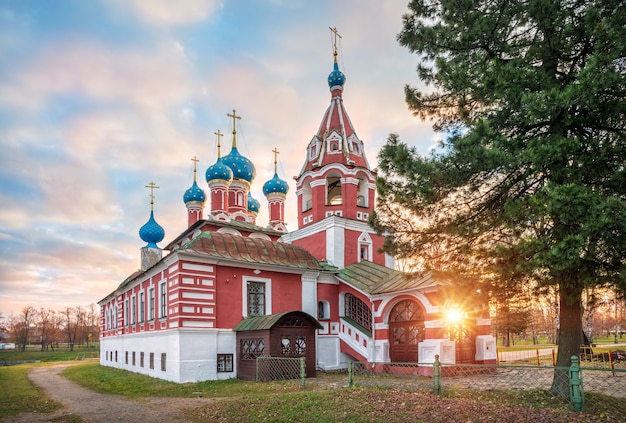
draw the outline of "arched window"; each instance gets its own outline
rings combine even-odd
[[[373,253],[372,242],[371,238],[368,233],[364,232],[360,235],[358,240],[359,250],[358,262],[364,260],[373,261]]]
[[[312,192],[311,188],[310,181],[306,181],[303,185],[302,190],[302,211],[305,212],[311,209],[312,207]]]
[[[319,320],[323,320],[330,319],[330,306],[328,301],[322,300],[318,302],[318,318]]]
[[[368,207],[368,183],[366,179],[362,176],[358,177],[357,192],[357,206],[364,207]]]
[[[326,183],[327,181],[327,205],[342,205],[342,185],[340,177],[328,177]]]
[[[371,332],[372,330],[372,316],[369,307],[360,299],[352,294],[346,293],[344,299],[344,315],[365,329]]]

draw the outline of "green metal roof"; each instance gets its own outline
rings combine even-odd
[[[323,328],[317,320],[310,315],[302,311],[297,310],[269,315],[247,317],[236,325],[233,329],[233,331],[242,331],[265,330],[271,329],[274,326],[285,317],[292,315],[298,315],[308,320],[314,324],[318,330]]]
[[[369,294],[378,294],[430,287],[440,285],[446,285],[450,283],[446,280],[441,280],[435,279],[431,273],[405,273],[367,261],[363,261],[349,266],[342,269],[337,273],[337,277],[349,284]]]
[[[311,253],[302,247],[281,242],[275,242],[263,239],[246,237],[224,233],[205,231],[176,251],[184,251],[194,252],[216,258],[230,259],[250,263],[278,265],[304,269],[321,269],[320,264]]]

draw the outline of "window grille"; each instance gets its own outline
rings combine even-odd
[[[233,372],[233,354],[218,354],[217,357],[217,371],[218,373],[225,372]]]
[[[264,339],[246,339],[241,341],[241,350],[242,360],[253,360],[260,356],[264,355]]]
[[[355,296],[351,294],[347,293],[345,296],[345,316],[349,318],[359,325],[365,329],[371,332],[372,330],[372,319],[371,312],[368,306],[361,300]]]
[[[256,316],[265,315],[266,311],[265,306],[265,283],[259,282],[248,282],[247,286],[248,292],[248,316]]]

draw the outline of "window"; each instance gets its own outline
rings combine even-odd
[[[340,177],[327,177],[327,205],[342,205],[342,186]]]
[[[360,245],[360,259],[363,260],[368,260],[369,256],[369,249],[368,245]]]
[[[325,319],[329,319],[330,317],[330,309],[329,302],[323,300],[318,302],[318,319],[322,320]]]
[[[133,295],[131,298],[131,311],[130,322],[131,324],[135,324],[136,320],[136,297]]]
[[[141,323],[144,321],[145,313],[145,309],[144,292],[140,292],[139,295],[139,311],[138,322]]]
[[[344,316],[350,319],[354,322],[370,332],[372,331],[372,318],[370,309],[362,300],[352,294],[346,293],[344,300]]]
[[[166,287],[166,282],[162,282],[160,285],[160,317],[163,318],[167,316],[166,309],[167,311],[166,294],[167,296]]]
[[[281,335],[281,355],[286,356],[302,356],[306,355],[306,336],[297,336],[293,337],[288,335]]]
[[[316,158],[317,157],[317,153],[318,145],[316,142],[309,147],[309,160],[312,160]]]
[[[136,364],[136,353],[134,350],[132,353],[132,365],[135,366]]]
[[[264,339],[241,339],[241,360],[254,360],[258,357],[264,355]]]
[[[352,151],[357,154],[360,154],[360,150],[358,142],[353,140],[351,144],[352,148]]]
[[[358,240],[359,246],[359,252],[358,261],[366,260],[371,261],[373,260],[373,255],[372,240],[367,232],[363,232]]]
[[[118,352],[116,349],[115,354],[115,362],[118,362]]]
[[[149,288],[149,320],[154,320],[155,308],[155,291],[154,287],[150,287],[152,288]]]
[[[161,371],[166,371],[166,353],[161,353]]]
[[[250,282],[250,280],[247,284],[248,312],[248,316],[258,316],[266,314],[265,301],[265,283],[261,282]]]
[[[312,190],[311,185],[309,180],[305,181],[302,187],[302,195],[301,193],[302,201],[302,212],[305,212],[311,209],[313,205],[312,198]]]
[[[124,326],[128,326],[129,322],[128,316],[129,308],[129,300],[127,299],[125,299],[124,304],[124,313],[123,311],[124,316],[123,318],[124,322]]]
[[[218,373],[225,372],[233,372],[233,354],[218,354],[217,357],[217,371]]]
[[[340,143],[339,139],[330,139],[328,143],[329,148],[328,146],[330,152],[338,152],[340,149]]]
[[[129,353],[127,350],[125,353],[125,364],[128,365],[129,363]]]
[[[140,352],[140,367],[144,367],[144,352]]]
[[[369,193],[368,186],[368,181],[362,176],[358,177],[357,190],[357,206],[364,207],[368,207],[368,197]]]
[[[155,353],[151,352],[149,358],[149,365],[150,369],[154,369],[154,354]]]

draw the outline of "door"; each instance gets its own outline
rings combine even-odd
[[[394,306],[389,317],[390,357],[392,362],[418,362],[418,343],[422,341],[424,336],[424,314],[422,309],[416,302],[409,300],[403,300]]]

